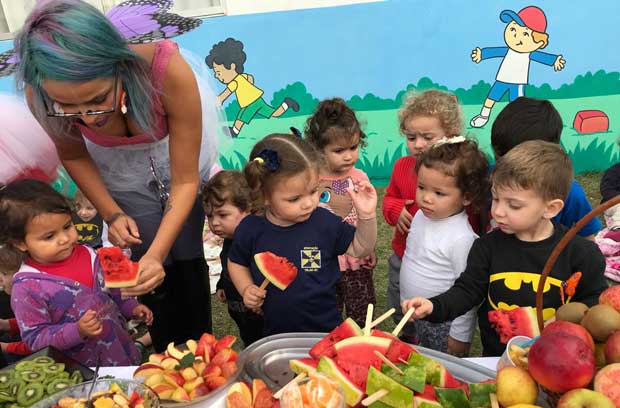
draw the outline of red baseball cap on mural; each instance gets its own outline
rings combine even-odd
[[[517,13],[511,10],[505,10],[500,13],[500,20],[505,23],[508,23],[514,21],[521,26],[527,27],[536,32],[545,33],[547,24],[545,13],[540,8],[533,6],[529,6],[524,8]]]

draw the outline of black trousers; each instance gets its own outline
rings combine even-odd
[[[263,334],[263,328],[264,322],[263,317],[247,309],[243,304],[243,302],[237,301],[228,302],[228,313],[238,326],[240,336],[244,344],[244,347],[247,347],[256,341],[264,337]]]
[[[175,261],[169,266],[165,266],[166,276],[163,283],[153,293],[142,296],[140,300],[152,310],[154,315],[153,325],[149,329],[156,352],[162,352],[171,341],[177,344],[182,344],[189,339],[198,340],[204,332],[212,333],[211,304],[210,288],[207,263],[203,258],[185,261]]]

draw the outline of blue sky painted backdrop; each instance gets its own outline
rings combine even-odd
[[[620,53],[617,49],[617,20],[620,13],[620,2],[613,0],[598,0],[594,2],[560,1],[529,2],[523,1],[479,1],[443,0],[432,2],[421,0],[389,0],[384,2],[327,8],[210,18],[197,30],[179,38],[179,43],[204,58],[214,43],[232,37],[243,41],[248,58],[246,70],[254,75],[257,83],[268,95],[289,83],[301,80],[315,97],[321,98],[334,95],[346,97],[370,92],[383,97],[392,97],[409,83],[414,83],[424,75],[451,88],[468,87],[480,80],[492,82],[500,60],[487,60],[477,65],[470,61],[470,52],[476,46],[502,46],[504,24],[499,19],[499,13],[506,8],[517,11],[528,5],[537,5],[545,11],[548,20],[549,46],[543,51],[562,54],[567,61],[566,68],[561,73],[533,62],[530,74],[532,84],[550,83],[554,87],[571,82],[576,75],[595,70],[620,71]],[[13,90],[12,79],[1,79],[0,92]],[[0,52],[10,48],[11,41],[0,42]]]

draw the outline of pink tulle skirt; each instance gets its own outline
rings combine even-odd
[[[0,183],[4,184],[22,178],[34,178],[46,182],[50,182],[56,179],[60,162],[52,141],[33,116],[24,101],[15,95],[5,94],[0,94]]]

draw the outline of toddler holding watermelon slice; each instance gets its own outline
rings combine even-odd
[[[134,298],[122,299],[119,289],[106,289],[99,259],[93,250],[77,243],[78,235],[71,221],[71,206],[62,196],[45,183],[32,180],[22,180],[7,185],[0,190],[0,243],[5,246],[5,250],[18,251],[26,256],[20,270],[14,275],[11,302],[24,341],[33,351],[50,345],[64,351],[67,355],[88,366],[96,365],[99,354],[103,366],[139,364],[141,356],[126,328],[126,318],[144,318],[149,325],[152,321],[152,312]]]
[[[232,280],[247,307],[256,310],[262,308],[264,315],[264,335],[291,332],[329,332],[341,323],[342,317],[336,305],[336,286],[341,277],[337,256],[344,254],[359,257],[370,256],[376,244],[376,191],[368,181],[362,181],[347,189],[357,213],[357,229],[319,205],[319,172],[320,154],[306,141],[289,134],[272,134],[259,141],[252,150],[244,172],[256,202],[266,208],[264,216],[248,215],[238,224],[229,254],[228,268]],[[298,271],[295,279],[282,291],[274,285],[268,285],[266,291],[258,287],[265,279],[255,263],[254,254],[268,252],[287,259]],[[277,269],[268,271],[273,275],[282,272]],[[286,263],[278,263],[280,268],[287,268]]]

